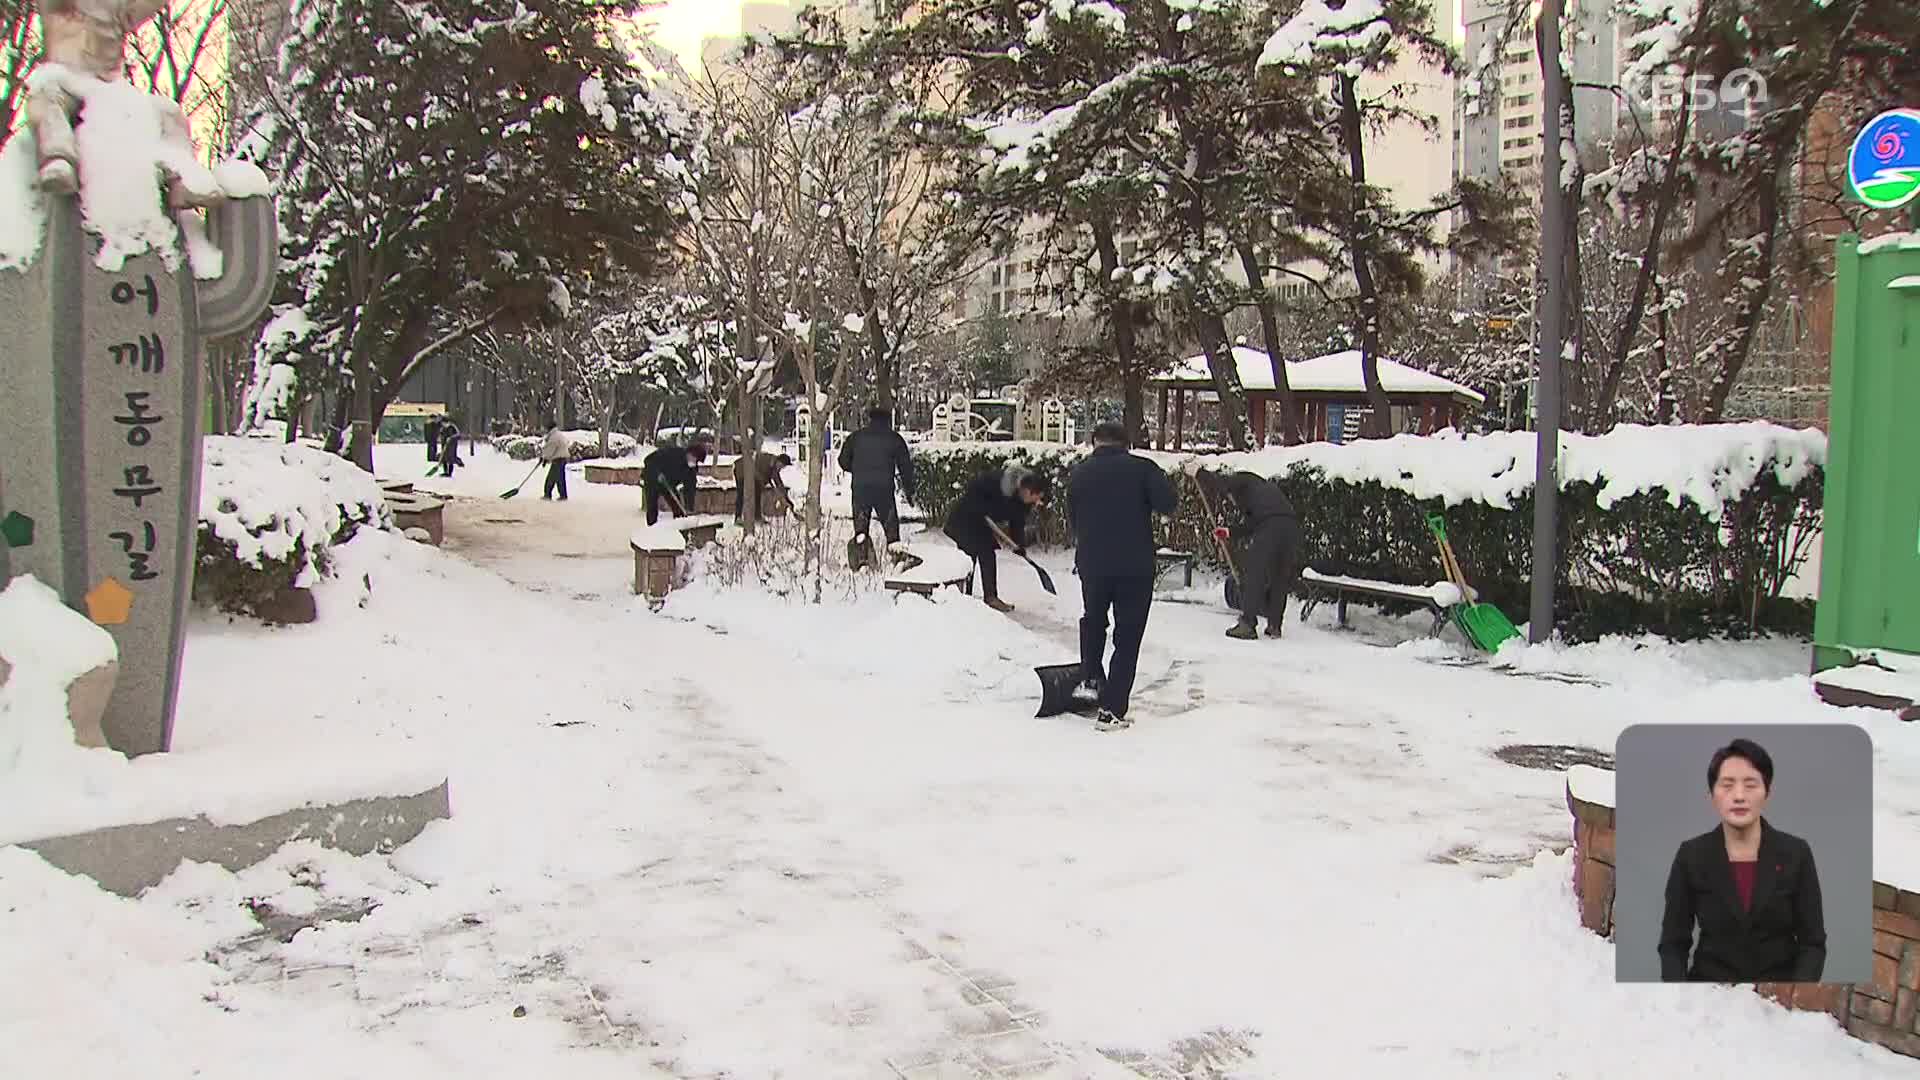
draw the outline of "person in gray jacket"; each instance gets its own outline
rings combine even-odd
[[[1300,575],[1303,537],[1295,509],[1277,483],[1249,472],[1237,472],[1226,477],[1221,486],[1243,513],[1243,522],[1230,532],[1239,565],[1241,618],[1226,635],[1241,640],[1256,640],[1258,619],[1263,612],[1267,619],[1266,636],[1281,638],[1287,600]]]
[[[543,492],[543,500],[556,497],[560,501],[567,501],[566,470],[571,454],[571,443],[557,423],[550,420],[540,455],[541,460],[549,465]]]
[[[901,540],[899,513],[895,497],[895,475],[899,477],[901,490],[910,503],[915,497],[915,475],[910,451],[903,437],[892,428],[892,413],[888,410],[876,407],[869,411],[869,425],[846,438],[837,460],[841,469],[851,476],[852,502],[856,539],[864,544],[874,516],[878,515],[889,546]]]

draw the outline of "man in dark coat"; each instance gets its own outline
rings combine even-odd
[[[876,407],[870,410],[868,425],[845,439],[838,460],[841,469],[850,475],[855,535],[864,544],[873,516],[878,515],[889,546],[901,540],[899,515],[895,497],[895,475],[899,477],[902,491],[910,503],[915,498],[915,475],[909,447],[900,434],[892,428],[892,416],[888,410]]]
[[[1295,509],[1277,483],[1249,472],[1235,472],[1222,481],[1222,489],[1242,511],[1243,521],[1230,533],[1240,574],[1241,618],[1226,634],[1239,640],[1256,640],[1259,615],[1266,614],[1268,638],[1281,637],[1287,599],[1300,574],[1303,537]]]
[[[1082,583],[1085,611],[1080,625],[1082,678],[1099,692],[1100,708],[1096,722],[1103,730],[1125,726],[1139,653],[1150,611],[1156,567],[1152,515],[1174,513],[1177,499],[1165,473],[1151,460],[1128,452],[1125,427],[1106,421],[1093,429],[1094,452],[1072,471],[1068,497],[1068,516],[1076,541],[1076,566]],[[1104,667],[1110,609],[1113,623],[1113,657]]]
[[[456,466],[464,464],[458,453],[461,433],[457,423],[450,417],[443,423],[440,434],[441,443],[439,459],[444,477],[452,477]]]
[[[790,506],[791,500],[784,482],[782,471],[793,464],[791,456],[784,453],[777,455],[762,451],[753,458],[755,492],[763,492],[771,488],[778,490]],[[744,522],[744,507],[747,484],[746,469],[748,458],[744,454],[733,463],[733,477],[735,484],[735,516],[737,522]]]
[[[706,460],[708,453],[705,443],[696,443],[685,447],[670,446],[660,447],[647,456],[643,464],[643,484],[646,521],[650,526],[658,522],[661,501],[677,490],[679,516],[694,514],[697,491],[697,466]]]
[[[1025,555],[1027,519],[1031,508],[1045,503],[1050,487],[1046,478],[1017,463],[982,474],[972,481],[950,511],[944,530],[960,549],[972,557],[978,565],[983,600],[989,607],[1006,614],[1014,609],[998,597],[996,551],[1004,543],[995,534],[994,525],[1004,532],[1016,555]]]
[[[442,429],[442,420],[437,416],[430,416],[424,425],[424,434],[427,452],[427,461],[432,462],[437,462],[439,458],[439,452]]]

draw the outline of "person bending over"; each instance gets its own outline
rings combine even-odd
[[[1046,478],[1017,463],[981,474],[970,483],[950,512],[943,530],[961,550],[973,558],[978,567],[983,601],[990,607],[1003,613],[1014,610],[998,596],[996,552],[1002,546],[1010,546],[1016,555],[1025,555],[1026,527],[1031,508],[1044,504],[1051,488]],[[996,526],[1005,539],[996,534]]]

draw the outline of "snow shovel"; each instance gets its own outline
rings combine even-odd
[[[1461,600],[1454,610],[1454,620],[1471,642],[1485,652],[1494,653],[1506,642],[1520,636],[1517,629],[1499,608],[1493,605],[1472,602],[1473,595],[1447,537],[1443,518],[1437,514],[1429,514],[1427,521],[1439,544],[1443,563],[1450,580],[1461,593]]]
[[[1036,571],[1041,585],[1045,591],[1051,595],[1057,595],[1057,589],[1049,573],[1024,554],[1020,556]],[[1001,543],[1009,550],[1017,550],[1018,547],[1001,527],[989,518],[987,523]]]
[[[1046,718],[1067,713],[1086,715],[1095,712],[1099,707],[1097,698],[1083,690],[1082,666],[1078,663],[1040,666],[1034,669],[1041,682],[1043,699],[1035,718]]]
[[[1225,584],[1225,600],[1229,608],[1235,611],[1240,611],[1239,572],[1228,541],[1218,534],[1219,525],[1204,487],[1196,472],[1194,486],[1199,495],[1209,523],[1210,533],[1218,546],[1229,571]]]
[[[536,461],[533,467],[517,486],[501,494],[500,499],[510,499],[518,495],[524,488],[543,462]]]

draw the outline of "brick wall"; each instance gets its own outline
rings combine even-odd
[[[1920,1059],[1920,894],[1876,882],[1874,886],[1874,968],[1870,984],[1760,984],[1755,991],[1789,1009],[1827,1013],[1853,1037],[1877,1044],[1902,1055]],[[1574,820],[1573,883],[1582,926],[1611,940],[1615,880],[1614,808],[1577,799],[1569,786],[1566,798]]]

